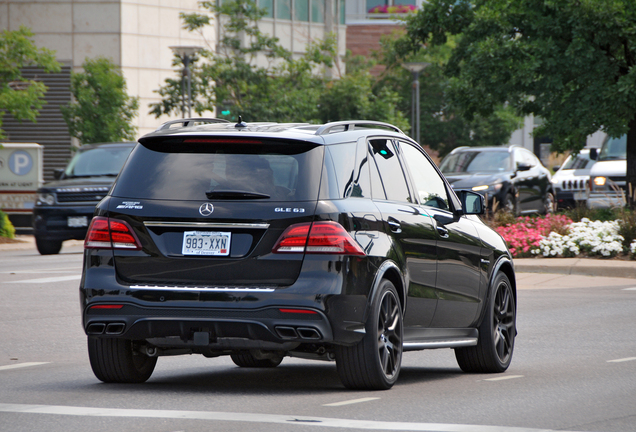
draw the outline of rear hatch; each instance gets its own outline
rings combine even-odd
[[[126,221],[132,228],[142,246],[141,250],[114,250],[115,266],[119,280],[129,284],[160,286],[230,287],[239,286],[282,286],[292,284],[299,275],[303,253],[273,254],[272,250],[283,231],[293,224],[313,221],[318,196],[324,148],[314,143],[298,141],[196,137],[167,138],[146,140],[135,148],[114,187],[108,205],[109,217]]]

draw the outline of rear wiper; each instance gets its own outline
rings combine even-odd
[[[252,199],[269,199],[270,195],[245,191],[223,190],[211,190],[206,192],[207,199],[224,199],[229,200]]]
[[[100,174],[96,174],[78,175],[65,175],[64,178],[81,178],[102,177],[115,177],[119,174],[113,173],[104,173]]]

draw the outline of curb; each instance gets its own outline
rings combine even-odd
[[[519,273],[541,273],[606,277],[629,278],[636,279],[636,261],[626,261],[602,259],[584,258],[530,258],[526,259],[514,259],[515,271]]]

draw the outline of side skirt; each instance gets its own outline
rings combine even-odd
[[[477,345],[479,334],[476,328],[459,329],[431,328],[404,328],[404,334],[403,351],[412,351],[428,349],[465,347]]]

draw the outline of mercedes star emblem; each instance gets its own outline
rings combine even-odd
[[[214,209],[214,207],[212,203],[206,202],[201,205],[199,209],[199,213],[203,216],[209,216],[213,213]]]

